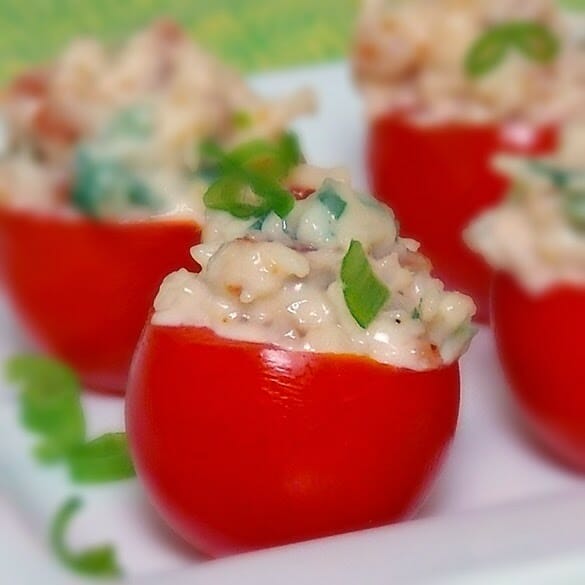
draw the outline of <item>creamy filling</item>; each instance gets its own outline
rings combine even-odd
[[[297,351],[364,355],[383,363],[416,370],[433,369],[457,360],[467,346],[473,334],[471,318],[476,310],[471,299],[459,293],[445,291],[442,283],[431,276],[431,265],[418,251],[418,242],[398,237],[396,222],[391,210],[366,195],[355,192],[341,170],[334,173],[339,179],[323,179],[324,173],[309,167],[300,167],[288,178],[298,187],[317,190],[305,199],[296,203],[292,212],[283,220],[272,213],[262,220],[237,220],[225,212],[209,211],[203,235],[203,243],[192,250],[193,258],[203,267],[199,275],[181,270],[166,277],[155,303],[154,324],[170,326],[182,325],[208,327],[222,337],[266,343]],[[388,290],[388,298],[370,324],[361,326],[348,306],[344,291],[347,283],[342,281],[341,266],[351,242],[360,241],[374,275]]]
[[[356,80],[364,96],[368,114],[372,118],[393,112],[410,117],[415,123],[436,124],[458,121],[469,123],[517,120],[541,125],[562,121],[579,114],[585,107],[585,51],[580,37],[569,33],[555,0],[397,0],[390,2],[383,0],[370,0],[365,2],[357,27],[353,63]],[[510,51],[504,60],[485,75],[475,78],[465,72],[466,57],[475,41],[492,26],[509,21],[529,21],[543,24],[557,36],[561,43],[559,55],[550,63],[539,63],[525,57],[517,51]]]
[[[313,93],[305,90],[279,100],[267,101],[252,91],[243,78],[190,41],[185,33],[172,23],[159,22],[132,38],[119,50],[111,51],[95,40],[83,39],[73,42],[55,62],[43,69],[25,73],[9,87],[3,104],[6,138],[0,162],[0,200],[19,206],[51,211],[71,203],[71,191],[90,191],[95,184],[108,184],[108,199],[98,211],[105,216],[189,215],[200,223],[205,215],[201,200],[208,183],[197,146],[204,140],[213,139],[227,149],[254,138],[276,139],[296,116],[314,110]],[[85,199],[96,198],[92,191]]]
[[[562,149],[553,157],[538,159],[527,159],[504,157],[497,160],[497,166],[510,180],[514,186],[508,198],[499,205],[483,214],[473,222],[463,235],[470,247],[484,256],[490,265],[513,274],[526,289],[538,293],[560,284],[568,284],[581,287],[585,286],[585,161],[582,156],[585,151],[585,126],[573,126],[565,135]]]

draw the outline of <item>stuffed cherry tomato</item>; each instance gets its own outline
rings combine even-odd
[[[579,339],[585,329],[585,191],[578,189],[585,179],[585,162],[581,148],[582,138],[572,141],[568,132],[560,153],[548,159],[521,160],[503,159],[500,166],[514,183],[513,192],[508,199],[476,220],[466,234],[469,241],[497,270],[492,289],[492,317],[499,353],[513,393],[535,436],[555,455],[566,462],[585,471],[585,374],[582,367],[583,353]]]
[[[221,162],[206,157],[203,146],[209,142],[222,151],[233,151],[239,165],[252,156],[264,162],[278,160],[281,175],[297,162],[301,154],[293,137],[285,132],[289,120],[312,107],[311,95],[304,93],[271,103],[257,96],[239,76],[195,46],[176,24],[162,20],[135,36],[114,52],[91,39],[76,41],[49,67],[23,74],[7,88],[4,105],[7,124],[7,145],[0,163],[0,271],[19,317],[38,344],[75,368],[85,384],[94,389],[123,392],[131,356],[160,283],[167,273],[189,264],[188,249],[199,242],[199,233],[206,220],[203,199],[211,180],[222,173]]]
[[[508,188],[507,182],[491,168],[493,157],[501,152],[535,154],[550,151],[556,143],[556,127],[533,128],[509,125],[448,125],[421,126],[409,120],[407,116],[390,115],[376,120],[371,125],[368,149],[368,161],[373,189],[381,199],[393,207],[405,233],[421,241],[437,272],[448,285],[460,289],[473,297],[479,308],[479,319],[488,321],[488,303],[491,271],[483,260],[469,251],[463,240],[463,231],[472,219],[487,208],[501,200]]]
[[[527,291],[509,275],[497,274],[493,288],[493,322],[500,356],[516,398],[532,430],[550,451],[571,465],[585,471],[585,372],[583,368],[583,350],[581,340],[585,326],[585,287],[560,286],[541,294],[534,294]]]
[[[480,319],[487,321],[490,272],[487,266],[465,248],[461,233],[474,216],[502,199],[509,185],[491,169],[492,158],[500,152],[521,155],[542,155],[555,151],[560,126],[579,116],[585,104],[585,87],[578,74],[585,62],[585,55],[572,37],[564,32],[562,15],[552,2],[525,3],[453,2],[449,0],[416,0],[406,3],[370,3],[365,8],[358,27],[354,57],[355,76],[364,96],[370,126],[366,160],[375,193],[394,208],[405,234],[419,239],[443,281],[473,296],[478,305]]]
[[[216,556],[380,525],[398,520],[417,507],[438,469],[455,431],[459,400],[459,381],[457,365],[425,372],[411,372],[358,356],[294,352],[273,346],[221,338],[207,328],[148,326],[139,348],[128,403],[128,424],[138,471],[158,509],[173,528],[204,553]]]
[[[472,336],[473,301],[462,294],[445,291],[441,282],[430,276],[428,261],[417,252],[418,243],[399,238],[392,212],[368,196],[354,192],[343,177],[323,179],[322,171],[302,166],[294,171],[297,190],[310,194],[282,212],[270,212],[262,218],[235,219],[242,209],[230,193],[209,217],[206,233],[214,235],[192,251],[203,272],[180,271],[165,278],[133,362],[127,400],[127,428],[137,472],[160,515],[181,535],[203,553],[216,556],[365,528],[398,520],[415,511],[435,477],[455,431],[459,402],[458,359]],[[236,239],[216,238],[222,229]]]
[[[38,346],[71,365],[80,375],[84,384],[93,389],[119,393],[125,388],[130,361],[143,326],[164,275],[183,266],[190,266],[189,247],[199,242],[199,228],[189,221],[149,221],[128,223],[112,222],[96,222],[83,218],[70,218],[19,211],[0,206],[0,272],[5,288],[22,323]]]

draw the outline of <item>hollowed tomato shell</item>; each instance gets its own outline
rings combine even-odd
[[[38,346],[74,368],[86,386],[95,390],[124,393],[132,355],[160,284],[168,273],[183,267],[193,268],[193,262],[189,255],[189,247],[199,242],[199,228],[189,221],[151,221],[124,223],[98,222],[83,218],[33,213],[0,206],[0,279],[22,324]]]
[[[566,285],[557,287],[537,295],[527,292],[509,275],[498,273],[495,277],[493,288],[492,317],[500,357],[514,395],[526,422],[536,438],[554,455],[566,463],[585,472],[585,375],[583,341],[585,329],[585,289]]]
[[[462,232],[479,213],[501,200],[508,187],[507,181],[492,169],[493,157],[498,154],[537,154],[548,153],[556,148],[558,135],[556,126],[532,127],[524,125],[481,125],[447,124],[427,126],[415,125],[402,115],[390,115],[374,120],[370,129],[367,159],[373,191],[376,196],[392,207],[401,225],[402,234],[421,241],[423,253],[430,257],[438,275],[449,288],[459,290],[472,296],[478,307],[478,319],[487,323],[489,314],[489,292],[492,272],[479,256],[469,250],[462,239]]]
[[[365,357],[290,351],[267,345],[221,338],[207,328],[148,326],[145,330],[133,364],[127,399],[127,429],[138,474],[159,513],[179,534],[205,554],[217,556],[381,525],[399,520],[415,510],[437,472],[455,431],[459,404],[459,374],[457,364],[433,371],[415,372],[384,365]]]

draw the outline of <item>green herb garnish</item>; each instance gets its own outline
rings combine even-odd
[[[211,209],[226,211],[236,218],[247,219],[254,217],[262,217],[266,215],[270,209],[269,205],[266,201],[259,197],[244,183],[236,178],[228,177],[224,177],[211,184],[204,196],[204,202],[207,207]]]
[[[526,21],[520,21],[500,24],[492,27],[476,40],[465,57],[465,69],[468,75],[473,78],[478,78],[488,73],[500,65],[510,51],[515,50],[519,52],[529,59],[539,63],[548,63],[555,59],[560,49],[559,39],[550,29],[541,23]]]
[[[253,117],[249,112],[242,110],[238,110],[233,113],[232,118],[232,123],[235,128],[239,130],[243,130],[247,129],[251,127],[253,122]]]
[[[585,229],[585,190],[571,190],[569,189],[564,192],[565,201],[564,199],[564,207],[567,218],[574,227],[576,229],[580,231]]]
[[[547,178],[555,187],[563,189],[567,188],[574,180],[583,179],[585,178],[585,171],[562,168],[546,161],[537,159],[535,160],[529,160],[528,162],[530,170]]]
[[[78,379],[71,370],[55,361],[47,358],[28,356],[20,356],[10,359],[6,365],[6,376],[9,381],[20,386],[21,421],[24,427],[41,437],[34,449],[34,455],[42,462],[52,462],[67,456],[71,451],[85,440],[86,425],[80,400]]]
[[[94,218],[98,218],[110,214],[118,213],[130,207],[138,207],[150,209],[157,209],[160,203],[158,199],[145,182],[140,179],[137,175],[114,160],[99,157],[86,147],[81,147],[77,152],[74,164],[74,182],[71,193],[71,202],[73,206],[86,215]]]
[[[88,442],[86,438],[86,424],[80,398],[80,387],[77,377],[69,368],[52,359],[34,356],[17,356],[8,361],[5,368],[7,379],[19,387],[21,418],[23,426],[42,438],[32,451],[37,459],[44,463],[64,462],[68,467],[72,480],[81,483],[101,483],[129,478],[135,476],[124,432],[107,434]]]
[[[102,139],[107,141],[118,140],[133,140],[141,141],[151,136],[154,129],[154,123],[152,109],[145,105],[136,105],[124,109],[120,111],[114,116],[103,134]]]
[[[341,198],[332,185],[328,182],[326,182],[319,191],[317,195],[318,200],[324,205],[335,219],[339,219],[345,211],[347,204],[345,200]]]
[[[51,547],[58,559],[69,569],[85,576],[100,578],[114,578],[122,576],[122,572],[117,560],[114,548],[110,545],[104,545],[78,552],[71,551],[65,541],[65,534],[72,520],[82,507],[82,501],[78,498],[70,498],[60,508],[54,518],[51,526],[50,535]]]
[[[502,63],[510,47],[506,29],[497,27],[489,30],[476,41],[466,56],[465,63],[465,70],[470,77],[480,77],[494,69]]]
[[[414,320],[421,320],[422,312],[422,299],[423,298],[419,299],[418,305],[414,308],[411,314],[411,318]]]
[[[345,301],[350,312],[358,324],[365,329],[371,324],[390,297],[390,291],[375,275],[369,263],[362,245],[359,241],[352,240],[349,248],[343,259],[341,267],[341,279]]]
[[[71,452],[68,458],[70,476],[75,483],[102,483],[127,479],[134,477],[135,473],[129,450],[126,433],[109,433],[84,444],[80,445]]]
[[[564,199],[563,204],[565,213],[567,218],[573,227],[578,230],[585,230],[585,189],[581,188],[585,181],[585,171],[576,169],[570,169],[559,167],[552,163],[541,160],[531,160],[528,162],[530,170],[544,177],[549,180],[551,184],[559,190],[560,196]]]
[[[218,179],[212,183],[204,196],[204,203],[208,208],[225,211],[241,219],[264,216],[271,211],[282,218],[286,217],[294,206],[294,197],[288,190],[281,186],[280,181],[301,161],[301,154],[296,138],[290,134],[285,134],[280,140],[274,143],[258,139],[239,146],[230,152],[226,152],[214,142],[205,142],[201,147],[202,158],[207,161],[213,160],[217,164]]]
[[[549,63],[557,56],[560,50],[560,45],[558,37],[547,27],[539,23],[533,22],[520,22],[513,25],[515,45],[522,54],[528,58],[538,63]]]

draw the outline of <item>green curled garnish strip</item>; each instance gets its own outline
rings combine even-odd
[[[228,177],[222,177],[211,184],[203,197],[206,208],[225,211],[229,213],[233,216],[240,219],[247,219],[255,217],[263,217],[270,211],[270,206],[267,201],[261,198],[255,194],[246,183],[236,178]]]
[[[349,248],[342,261],[341,272],[341,283],[346,304],[351,314],[360,327],[365,329],[371,324],[390,297],[390,291],[376,276],[368,260],[362,245],[358,240],[352,240]]]
[[[103,545],[76,552],[71,551],[67,545],[65,536],[71,522],[75,516],[82,508],[82,501],[78,498],[74,497],[69,499],[60,507],[53,520],[50,531],[50,541],[52,550],[60,562],[69,569],[83,576],[98,578],[117,578],[122,576],[122,571],[117,561],[115,549],[110,545]]]
[[[78,446],[68,456],[69,471],[72,480],[78,484],[87,483],[95,484],[123,480],[135,477],[135,472],[128,445],[126,433],[107,433],[91,441]]]
[[[79,383],[73,372],[65,366],[48,358],[23,355],[14,357],[5,364],[5,371],[7,379],[19,388],[19,396],[21,423],[25,428],[38,436],[39,441],[34,448],[34,454],[39,461],[46,463],[55,462],[67,456],[71,451],[85,440],[86,426],[79,393]]]
[[[533,22],[520,22],[513,25],[513,36],[516,48],[526,57],[538,63],[549,63],[556,58],[560,50],[560,43],[558,37],[547,27],[539,23]]]
[[[466,55],[464,64],[467,75],[473,78],[479,78],[490,72],[500,65],[511,50],[516,50],[532,61],[539,63],[549,63],[557,57],[560,49],[560,41],[553,31],[541,23],[529,21],[517,21],[500,24],[489,29],[475,41]]]
[[[477,78],[486,74],[500,65],[505,58],[509,48],[509,40],[506,34],[506,31],[499,28],[495,28],[488,31],[475,42],[467,54],[465,60],[465,70],[468,75],[473,78]]]
[[[241,219],[264,216],[271,211],[282,218],[286,217],[294,207],[295,200],[293,195],[279,183],[303,160],[297,140],[293,134],[285,134],[275,143],[259,139],[244,143],[228,153],[214,142],[205,142],[201,147],[201,157],[209,166],[209,161],[214,161],[217,166],[217,179],[212,182],[204,196],[204,202],[207,208],[225,211]]]
[[[109,433],[90,441],[86,440],[86,422],[81,402],[79,382],[72,370],[57,361],[44,357],[23,355],[10,358],[5,367],[6,378],[19,388],[19,401],[21,421],[25,428],[39,437],[39,441],[34,448],[34,454],[41,463],[63,462],[68,468],[71,479],[78,483],[102,483],[131,478],[135,475],[125,433]]]

